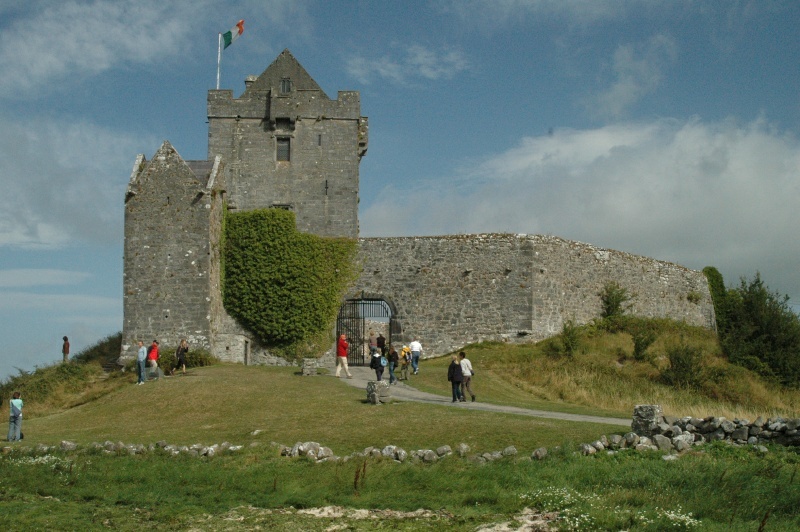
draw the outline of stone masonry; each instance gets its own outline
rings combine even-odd
[[[671,318],[698,326],[713,327],[714,321],[713,306],[704,274],[674,264],[550,236],[534,235],[485,234],[430,237],[360,239],[360,256],[364,268],[352,296],[388,300],[394,310],[403,334],[392,341],[406,343],[417,335],[425,348],[423,357],[442,355],[469,343],[488,340],[517,341],[540,340],[559,333],[565,320],[572,320],[577,324],[585,324],[600,315],[601,302],[598,294],[607,281],[616,281],[634,295],[631,313],[638,316]]]
[[[360,115],[360,97],[357,91],[340,91],[336,100],[330,99],[287,49],[259,76],[248,76],[242,96],[234,98],[231,90],[211,90],[208,94],[208,160],[185,162],[167,141],[150,162],[141,154],[135,162],[126,198],[124,277],[124,307],[122,363],[135,357],[136,341],[158,339],[163,345],[176,346],[180,338],[187,338],[191,346],[209,350],[220,359],[248,363],[286,364],[262,347],[226,313],[222,305],[220,278],[220,241],[223,204],[229,209],[283,208],[294,211],[299,230],[324,236],[358,237],[359,164],[368,147],[368,119]]]
[[[227,314],[222,304],[220,247],[224,209],[286,208],[295,212],[298,230],[323,236],[358,237],[359,165],[368,147],[368,119],[360,115],[360,97],[357,91],[340,91],[336,100],[330,99],[287,49],[259,76],[247,76],[244,92],[235,99],[231,90],[211,90],[208,94],[208,160],[187,161],[166,141],[149,162],[142,154],[136,158],[125,198],[124,307],[122,363],[135,358],[136,342],[158,340],[164,346],[175,347],[181,338],[223,360],[248,364],[289,364],[273,354]],[[384,300],[392,310],[394,343],[420,337],[426,357],[445,354],[466,344],[482,340],[531,341],[558,334],[566,319],[581,325],[600,315],[599,291],[606,282],[614,280],[634,294],[632,313],[641,316],[670,318],[712,328],[714,322],[713,307],[704,274],[673,264],[549,236],[533,235],[481,234],[455,236],[360,239],[359,260],[363,272],[347,297]]]

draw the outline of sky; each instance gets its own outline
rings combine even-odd
[[[186,160],[207,158],[206,96],[216,85],[218,36],[244,18],[244,34],[222,53],[220,88],[242,94],[246,75],[261,73],[287,47],[332,99],[341,90],[360,90],[362,115],[370,117],[369,153],[361,161],[359,218],[362,236],[408,236],[499,232],[553,235],[700,269],[714,265],[731,287],[759,272],[768,287],[800,310],[800,245],[797,238],[800,192],[800,1],[601,0],[443,0],[421,1],[251,0],[224,2],[208,0],[46,0],[0,4],[0,378],[60,361],[61,337],[70,336],[73,354],[122,329],[122,280],[124,195],[137,153],[150,158],[167,139]]]

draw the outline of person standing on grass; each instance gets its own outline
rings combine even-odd
[[[390,343],[388,350],[388,363],[390,379],[390,384],[396,384],[398,380],[395,375],[393,370],[396,368],[399,361],[399,356],[394,347]]]
[[[10,413],[8,437],[8,441],[11,442],[18,441],[22,439],[21,427],[23,402],[21,398],[21,393],[18,391],[14,392],[10,401]]]
[[[408,345],[411,351],[412,357],[411,365],[413,370],[413,374],[418,374],[419,360],[423,350],[420,342],[419,342],[417,337],[414,337],[413,341]]]
[[[456,355],[453,355],[451,363],[448,368],[448,380],[452,386],[452,402],[463,402],[464,400],[461,394],[461,385],[463,378],[461,366]]]
[[[158,343],[155,339],[149,349],[147,359],[148,359],[148,363],[151,368],[155,368],[155,379],[158,379],[158,360],[159,358]]]
[[[337,343],[337,354],[336,371],[335,376],[340,378],[340,372],[343,367],[348,378],[352,378],[352,375],[349,371],[347,358],[349,345],[345,334],[341,334]]]
[[[186,355],[189,349],[186,339],[182,339],[176,351],[176,366],[171,369],[171,375],[175,375],[175,370],[181,369],[184,376],[186,372]]]
[[[141,339],[138,343],[139,348],[137,354],[137,364],[138,380],[137,384],[140,385],[144,384],[146,377],[146,372],[147,349],[144,345]]]
[[[465,400],[467,390],[471,397],[472,402],[475,402],[476,396],[471,389],[471,378],[475,373],[470,360],[466,358],[465,351],[461,351],[459,355],[463,378],[461,386],[461,394],[462,400]]]
[[[64,363],[68,362],[70,351],[70,344],[67,336],[63,336],[62,353],[63,361]]]

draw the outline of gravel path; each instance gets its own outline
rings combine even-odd
[[[511,406],[497,405],[479,402],[467,402],[453,403],[449,396],[441,396],[420,391],[403,382],[399,382],[391,387],[391,399],[402,401],[410,401],[482,411],[505,413],[535,417],[574,421],[599,423],[631,427],[631,419],[616,418],[574,414],[522,408]],[[350,367],[353,379],[341,378],[342,382],[365,391],[367,382],[375,378],[374,371],[366,367]]]

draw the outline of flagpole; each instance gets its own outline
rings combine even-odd
[[[218,57],[217,72],[216,85],[216,89],[219,90],[220,84],[220,71],[221,53],[221,49],[222,35],[220,32],[218,35]]]

